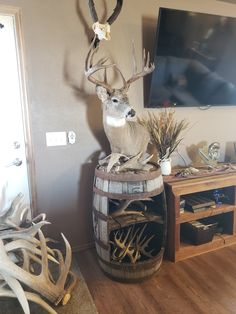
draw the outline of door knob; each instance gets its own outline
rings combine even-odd
[[[22,165],[22,160],[18,159],[20,158],[15,158],[12,162],[6,165],[6,167],[17,166],[17,167]]]

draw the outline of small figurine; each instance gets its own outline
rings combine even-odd
[[[216,167],[217,164],[219,160],[220,154],[220,143],[218,142],[212,142],[208,147],[207,151],[203,149],[199,149],[199,152],[200,156],[204,162],[205,163],[209,166],[212,167]]]

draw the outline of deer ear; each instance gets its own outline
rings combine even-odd
[[[103,102],[107,100],[109,95],[106,89],[107,88],[105,88],[102,86],[98,86],[100,85],[96,86],[96,92],[100,100]]]

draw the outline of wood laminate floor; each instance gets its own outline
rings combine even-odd
[[[98,266],[95,250],[90,250],[78,253],[78,262],[81,270],[97,308],[99,314],[142,314],[146,313],[190,314],[194,313],[219,314],[223,314],[236,313],[236,245],[188,259],[175,264],[167,261],[164,261],[159,272],[150,279],[138,284],[125,284],[114,281],[105,276]]]

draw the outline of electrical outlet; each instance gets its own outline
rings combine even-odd
[[[67,139],[66,132],[47,132],[46,135],[46,145],[49,146],[62,146],[67,145]]]
[[[68,134],[68,142],[71,144],[75,144],[76,140],[76,135],[74,131],[69,131]]]

